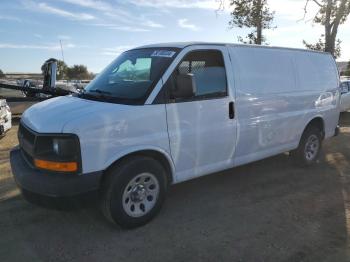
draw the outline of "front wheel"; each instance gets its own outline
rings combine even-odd
[[[110,169],[104,182],[102,188],[101,207],[104,214],[109,220],[125,228],[134,228],[145,224],[151,220],[159,211],[164,200],[167,186],[166,175],[165,171],[162,165],[152,158],[140,156],[131,158]]]
[[[299,145],[297,149],[292,151],[291,154],[293,160],[296,165],[304,167],[309,166],[313,164],[317,161],[321,151],[322,145],[322,134],[320,130],[316,127],[313,126],[309,126],[304,132],[300,141]]]

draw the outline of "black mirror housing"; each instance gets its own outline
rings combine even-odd
[[[193,74],[180,74],[176,76],[176,85],[174,89],[173,89],[171,93],[173,98],[188,98],[193,97],[196,93],[196,86],[195,79]]]
[[[57,65],[58,60],[51,58],[45,62],[43,67],[44,71],[44,78],[43,89],[46,90],[51,90],[55,88],[56,84]]]

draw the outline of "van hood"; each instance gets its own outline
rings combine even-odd
[[[59,133],[63,132],[63,127],[70,121],[75,120],[90,114],[94,112],[99,111],[99,108],[105,103],[93,101],[82,99],[76,97],[68,96],[63,96],[65,97],[60,97],[49,99],[39,103],[32,106],[23,113],[21,120],[26,126],[35,131],[41,133]]]

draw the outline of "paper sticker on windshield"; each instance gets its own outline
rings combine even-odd
[[[165,57],[169,58],[173,57],[175,53],[174,51],[162,50],[158,50],[154,51],[151,55],[151,57]]]

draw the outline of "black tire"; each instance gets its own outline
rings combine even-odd
[[[322,148],[322,131],[318,128],[314,126],[309,126],[304,132],[299,143],[299,144],[298,148],[290,152],[290,154],[294,163],[298,166],[302,167],[306,167],[311,165],[317,162],[318,159]],[[313,154],[309,155],[308,154],[306,149],[309,139],[316,140],[319,146],[318,147]]]
[[[102,212],[108,220],[119,225],[124,228],[135,228],[144,225],[155,217],[159,212],[166,195],[167,185],[166,172],[162,165],[159,162],[152,158],[144,156],[138,156],[126,159],[114,166],[110,168],[107,172],[101,188],[101,197],[100,201]],[[123,197],[125,194],[126,186],[143,173],[148,173],[153,175],[152,179],[156,179],[159,186],[159,191],[156,198],[155,196],[154,206],[144,215],[137,217],[130,216],[124,208]],[[141,207],[138,205],[137,210],[141,212]],[[148,197],[146,196],[147,199],[142,201],[147,201]]]

